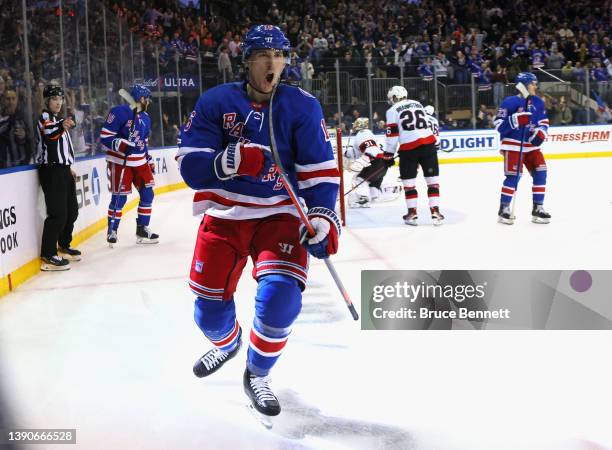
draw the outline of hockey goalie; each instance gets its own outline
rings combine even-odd
[[[389,167],[394,165],[394,153],[385,153],[377,143],[374,135],[369,128],[369,118],[357,118],[353,125],[352,133],[354,133],[353,142],[349,142],[345,150],[344,155],[349,163],[345,166],[353,174],[351,182],[352,187],[347,194],[349,208],[365,208],[370,207],[372,202],[392,201],[402,194],[402,187],[399,182],[391,182],[384,179]]]

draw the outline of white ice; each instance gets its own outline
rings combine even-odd
[[[245,351],[208,379],[194,378],[191,365],[209,346],[192,320],[193,297],[186,283],[199,218],[190,216],[191,191],[185,190],[156,197],[151,228],[162,236],[160,244],[151,247],[134,244],[135,212],[128,213],[121,223],[118,246],[109,250],[101,233],[81,245],[85,257],[68,272],[40,274],[0,301],[1,381],[19,428],[77,428],[77,445],[53,445],[53,449],[333,449],[387,449],[588,450],[612,448],[611,332],[495,331],[361,331],[357,322],[352,321],[323,263],[312,261],[302,313],[271,378],[284,410],[268,432],[249,415],[242,387]],[[349,212],[348,225],[341,238],[341,251],[333,260],[354,301],[359,304],[361,269],[610,269],[612,205],[609,178],[612,159],[550,160],[546,207],[553,216],[551,225],[532,225],[530,181],[525,178],[518,187],[517,222],[511,227],[496,223],[502,163],[442,165],[441,170],[441,208],[448,218],[445,226],[433,228],[428,217],[425,190],[420,185],[420,225],[412,228],[402,224],[403,200]],[[236,294],[239,321],[247,328],[252,319],[255,285],[248,265]]]

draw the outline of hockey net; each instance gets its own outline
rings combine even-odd
[[[340,176],[340,183],[338,197],[336,205],[336,211],[341,220],[342,226],[347,226],[347,208],[352,205],[349,200],[351,192],[355,191],[355,172],[351,172],[352,165],[355,161],[355,155],[351,143],[353,135],[349,134],[344,140],[340,129],[327,128],[331,140]],[[386,177],[379,189],[379,196],[376,197],[376,204],[380,203],[394,201],[403,196],[403,187],[401,182],[398,177],[399,173],[397,169],[390,169],[385,176]]]

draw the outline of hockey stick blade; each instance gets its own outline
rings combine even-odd
[[[273,88],[269,102],[269,130],[270,146],[278,175],[299,215],[302,222],[307,229],[310,236],[315,236],[315,231],[300,203],[296,193],[288,178],[287,174],[284,170],[274,135],[273,118],[273,101],[279,84],[277,83]],[[324,261],[350,312],[354,320],[359,320],[359,316],[350,298],[331,261],[326,257]]]
[[[138,105],[131,95],[124,89],[122,88],[120,89],[119,89],[118,93],[129,105],[131,109],[138,109]]]

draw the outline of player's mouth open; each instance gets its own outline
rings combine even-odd
[[[274,74],[272,73],[270,73],[266,75],[266,80],[268,83],[272,83],[272,82],[274,78]]]

